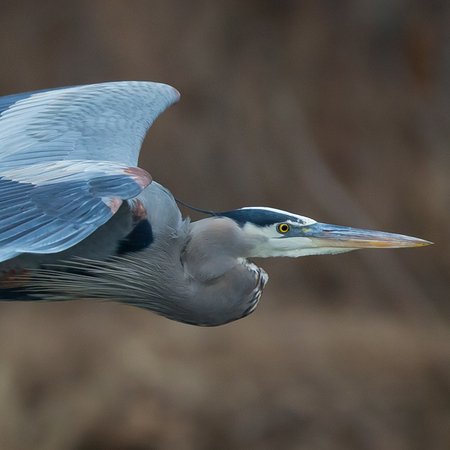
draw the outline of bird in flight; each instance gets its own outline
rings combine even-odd
[[[151,124],[165,109],[179,100],[179,92],[169,85],[152,82],[129,82],[123,81],[45,90],[0,97],[0,300],[58,301],[84,299],[115,301],[147,309],[173,320],[201,326],[217,326],[248,316],[256,307],[268,278],[263,270],[247,258],[333,254],[364,248],[414,247],[428,245],[428,241],[402,235],[324,224],[307,217],[268,207],[246,207],[220,213],[207,212],[208,217],[194,222],[182,217],[175,199],[166,188],[154,181],[148,172],[137,166],[141,144]]]

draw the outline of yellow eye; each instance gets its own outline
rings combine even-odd
[[[285,223],[282,223],[277,226],[277,230],[278,232],[283,234],[287,233],[290,229],[290,228],[289,224]]]

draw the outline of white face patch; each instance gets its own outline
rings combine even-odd
[[[297,257],[313,255],[336,254],[356,250],[353,248],[321,247],[320,242],[313,238],[302,236],[289,237],[282,235],[277,231],[275,226],[267,226],[263,227],[250,223],[246,223],[242,229],[245,234],[249,244],[249,253],[244,257],[258,257],[262,258],[273,257]],[[303,226],[297,222],[284,221],[290,223],[294,226]],[[318,223],[310,219],[312,224]]]
[[[320,242],[313,238],[299,235],[290,237],[288,232],[281,235],[277,228],[277,224],[284,223],[289,224],[293,230],[305,227],[305,231],[309,226],[313,226],[318,223],[313,219],[307,217],[294,214],[281,210],[265,207],[247,207],[240,209],[246,211],[251,215],[253,210],[255,215],[259,212],[263,211],[268,213],[268,216],[272,215],[279,222],[271,223],[266,225],[253,223],[249,221],[243,224],[242,229],[248,240],[250,251],[247,257],[275,257],[279,256],[296,257],[311,255],[340,253],[355,250],[352,248],[326,247],[321,247]]]

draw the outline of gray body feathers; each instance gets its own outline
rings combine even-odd
[[[170,192],[154,181],[137,199],[145,205],[155,238],[149,247],[139,252],[116,257],[113,253],[107,259],[103,253],[100,258],[75,258],[49,269],[35,271],[28,283],[28,292],[38,298],[52,301],[78,299],[111,300],[147,309],[171,319],[191,324],[206,326],[216,326],[238,319],[252,312],[257,304],[267,279],[265,272],[240,257],[237,246],[218,245],[218,233],[228,242],[231,234],[240,233],[229,218],[209,218],[193,223],[182,219],[181,214]],[[111,219],[112,224],[121,220],[130,223],[125,210],[120,216]],[[126,225],[118,228],[127,229]]]

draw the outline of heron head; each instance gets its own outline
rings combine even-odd
[[[271,257],[286,256],[295,257],[311,255],[342,253],[362,248],[386,248],[415,247],[429,245],[431,242],[416,238],[403,235],[327,224],[318,222],[310,218],[276,209],[264,207],[247,207],[218,214],[234,220],[241,228],[249,245],[250,253],[247,257]]]

